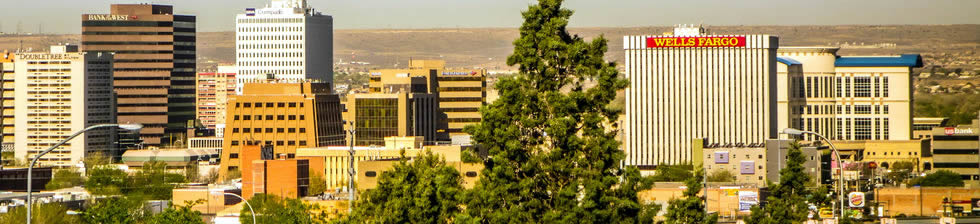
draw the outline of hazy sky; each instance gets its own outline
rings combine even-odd
[[[976,0],[566,0],[566,7],[575,10],[571,25],[581,27],[609,26],[613,27],[660,26],[684,23],[703,23],[709,25],[823,25],[848,24],[980,24],[980,1]],[[528,0],[308,0],[318,10],[334,16],[336,29],[365,28],[442,28],[465,27],[519,27],[521,20],[519,12],[534,1]],[[38,32],[39,24],[45,33],[79,33],[81,13],[108,13],[110,3],[146,3],[173,4],[178,14],[192,14],[198,16],[199,31],[229,31],[233,29],[235,14],[241,13],[244,8],[264,6],[269,0],[162,0],[142,1],[120,0],[2,0],[0,23],[2,32],[15,32],[20,22],[23,32]]]

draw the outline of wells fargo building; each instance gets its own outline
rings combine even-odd
[[[704,138],[707,145],[763,145],[766,139],[775,138],[778,132],[776,117],[776,73],[778,37],[766,35],[749,35],[727,36],[705,35],[705,29],[698,27],[678,27],[673,35],[661,36],[625,36],[624,40],[626,73],[631,83],[626,91],[625,144],[628,165],[635,165],[643,169],[662,164],[686,163],[692,160],[692,139]]]
[[[161,145],[171,133],[184,133],[187,122],[195,119],[196,21],[195,16],[181,15],[173,15],[173,6],[165,5],[137,4],[113,4],[109,14],[82,14],[82,51],[114,51],[114,89],[118,97],[118,123],[139,123],[144,125],[139,136],[147,146]],[[124,144],[133,139],[120,139]]]

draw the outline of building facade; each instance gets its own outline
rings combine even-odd
[[[15,57],[14,53],[4,51],[0,56],[0,83],[0,109],[2,125],[0,125],[0,151],[13,151],[14,138],[15,134],[14,125],[14,77],[15,77],[13,60]]]
[[[223,131],[217,131],[219,127],[223,128],[226,119],[227,103],[229,96],[235,96],[236,84],[235,70],[234,66],[219,66],[217,72],[213,73],[198,73],[197,77],[196,110],[197,118],[205,128],[214,130],[218,133],[223,133]]]
[[[267,74],[273,74],[278,79],[288,82],[300,82],[306,79],[333,84],[333,18],[317,11],[308,5],[306,0],[274,0],[267,7],[259,9],[248,8],[244,14],[236,15],[236,63],[238,83],[246,83],[264,80]],[[241,86],[238,87],[238,95],[242,92]]]
[[[707,176],[719,172],[726,171],[733,175],[735,184],[749,184],[759,187],[765,187],[768,182],[778,183],[780,179],[780,171],[787,166],[786,162],[791,140],[768,140],[763,144],[746,145],[741,147],[729,146],[697,146],[705,141],[701,139],[695,139],[694,153],[701,157],[694,160],[695,167],[699,165],[704,168]],[[819,150],[827,148],[821,148],[814,146],[800,146],[805,160],[803,165],[805,173],[809,174],[813,183],[820,183],[821,173],[821,154]]]
[[[932,152],[933,156],[933,163],[932,167],[936,170],[949,170],[960,174],[965,181],[973,186],[980,184],[980,152],[980,124],[980,120],[973,120],[972,124],[961,125],[953,127],[941,127],[933,128]]]
[[[438,126],[439,122],[437,114],[438,107],[437,98],[434,94],[404,92],[398,91],[390,93],[349,94],[347,101],[347,111],[349,119],[355,122],[354,144],[363,146],[378,145],[384,145],[385,137],[400,136],[423,136],[425,145],[433,145],[439,142]]]
[[[173,7],[168,5],[138,4],[112,4],[110,14],[82,14],[82,51],[90,52],[105,51],[115,53],[114,74],[115,92],[118,96],[118,121],[122,123],[136,123],[143,124],[138,140],[130,138],[120,139],[120,144],[127,145],[142,143],[146,146],[158,146],[181,138],[186,131],[187,122],[195,120],[196,27],[196,17],[188,15],[174,15]]]
[[[236,96],[228,101],[227,117],[221,159],[221,176],[232,170],[239,170],[241,163],[239,156],[240,150],[247,145],[258,145],[272,147],[275,155],[287,158],[295,158],[296,148],[314,147],[332,145],[345,145],[345,136],[341,117],[342,109],[339,97],[330,93],[328,83],[281,83],[272,82],[268,83],[245,83],[244,95]]]
[[[777,37],[766,35],[707,35],[702,27],[677,27],[673,35],[659,36],[625,36],[624,40],[626,74],[631,83],[626,90],[625,133],[626,164],[638,166],[642,170],[648,170],[659,164],[680,164],[692,161],[692,140],[699,138],[707,139],[707,145],[761,144],[777,135],[776,52],[779,45]]]
[[[946,127],[949,120],[949,118],[941,117],[913,117],[913,139],[931,139],[933,135],[932,129],[938,127]]]
[[[113,90],[113,54],[106,52],[78,52],[78,45],[52,46],[50,53],[20,53],[16,55],[15,63],[15,130],[18,134],[14,137],[16,158],[32,158],[41,152],[67,138],[75,132],[97,124],[116,124]],[[94,153],[102,153],[107,156],[117,156],[115,143],[115,128],[103,128],[89,131],[75,138],[39,159],[40,166],[71,167],[79,163],[88,155]]]
[[[904,55],[892,57],[864,56],[837,56],[839,48],[819,47],[781,47],[778,52],[779,58],[787,58],[802,63],[803,76],[780,73],[780,77],[787,75],[790,83],[789,94],[802,99],[804,103],[790,107],[791,114],[799,114],[791,122],[790,126],[802,130],[815,132],[833,140],[910,140],[912,135],[912,81],[911,72],[913,68],[923,66],[919,55]],[[809,141],[818,140],[815,136],[803,136]]]

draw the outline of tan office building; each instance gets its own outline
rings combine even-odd
[[[196,110],[197,118],[206,128],[215,130],[217,137],[222,137],[225,124],[227,108],[227,103],[230,96],[235,96],[236,86],[235,66],[219,66],[217,72],[211,73],[198,73],[196,83]]]
[[[112,79],[113,54],[106,52],[78,52],[78,46],[69,45],[65,46],[52,46],[50,53],[16,53],[15,66],[15,118],[15,154],[16,158],[34,157],[39,153],[67,138],[74,133],[92,125],[116,123],[113,104]],[[42,157],[38,162],[43,166],[71,167],[81,162],[86,155],[97,152],[115,156],[115,128],[105,128],[88,131]]]
[[[423,137],[425,145],[433,145],[439,141],[437,108],[438,109],[437,99],[434,94],[399,91],[385,93],[349,94],[347,100],[348,119],[355,122],[354,144],[359,146],[384,145],[385,137],[398,136],[416,136]]]
[[[933,168],[937,170],[947,170],[959,173],[964,180],[972,186],[980,185],[980,120],[973,120],[971,124],[960,125],[953,127],[939,127],[933,128],[932,153],[933,166],[924,168]]]
[[[453,69],[445,67],[445,61],[439,60],[409,60],[409,69],[392,69],[372,70],[369,85],[371,92],[382,92],[382,87],[398,81],[390,81],[392,76],[398,76],[425,77],[425,88],[428,93],[439,94],[440,129],[449,136],[441,136],[441,141],[453,136],[468,135],[462,131],[466,125],[479,123],[482,119],[478,109],[487,102],[486,85],[486,69]]]
[[[273,81],[268,83],[249,83],[244,85],[244,95],[237,96],[228,101],[227,117],[221,159],[221,175],[223,176],[230,170],[238,170],[240,166],[239,153],[244,146],[251,145],[272,146],[276,157],[295,158],[296,149],[301,148],[334,145],[345,145],[345,135],[341,116],[342,110],[339,97],[330,93],[329,84],[323,83],[277,83]]]
[[[912,83],[911,72],[913,68],[923,66],[920,55],[882,56],[837,56],[839,48],[823,47],[780,47],[778,53],[778,57],[791,59],[802,64],[802,76],[790,78],[790,89],[790,94],[806,100],[804,104],[790,108],[791,112],[800,115],[791,121],[792,127],[815,132],[833,140],[910,140],[912,136]],[[813,141],[816,136],[803,136],[807,140]],[[788,74],[780,72],[780,77],[784,77]]]
[[[139,137],[146,146],[158,146],[175,140],[161,140],[165,138],[180,138],[186,131],[187,122],[195,119],[196,28],[196,17],[187,15],[174,15],[173,7],[168,5],[138,4],[112,4],[109,14],[82,14],[82,51],[107,51],[115,53],[114,72],[115,91],[118,95],[118,121],[125,123],[139,123],[144,125]],[[134,144],[139,142],[133,138],[121,139],[123,145]]]

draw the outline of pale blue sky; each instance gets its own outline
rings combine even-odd
[[[571,25],[578,27],[613,27],[664,26],[683,23],[702,23],[710,25],[825,25],[850,24],[980,24],[980,1],[976,0],[666,0],[567,0],[566,7],[575,10]],[[334,16],[336,29],[384,28],[442,28],[465,27],[518,27],[521,21],[519,13],[533,0],[308,0],[318,10]],[[198,16],[199,31],[232,31],[234,16],[245,8],[264,6],[268,0],[163,0],[143,1],[121,0],[2,0],[0,25],[3,32],[15,32],[19,22],[24,32],[37,32],[40,23],[45,33],[79,33],[80,19],[82,13],[108,13],[110,3],[148,3],[173,4],[178,14],[193,14]]]

